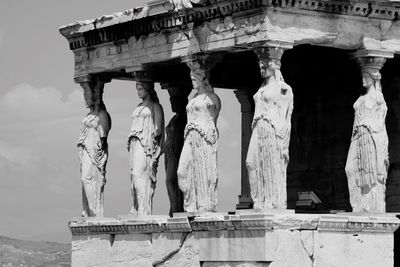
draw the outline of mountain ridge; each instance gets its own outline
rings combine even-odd
[[[34,267],[39,266],[44,266],[65,267],[71,265],[71,245],[48,241],[31,241],[15,239],[3,236],[0,236],[0,266],[30,266]]]

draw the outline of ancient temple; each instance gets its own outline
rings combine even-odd
[[[231,89],[241,105],[242,141],[242,157],[241,178],[241,190],[236,212],[221,211],[213,214],[180,214],[171,218],[165,215],[135,216],[116,218],[87,218],[70,222],[69,226],[73,235],[72,264],[76,266],[227,266],[394,266],[394,233],[400,224],[395,214],[400,211],[400,120],[400,59],[400,3],[393,1],[272,0],[154,0],[144,6],[93,19],[62,26],[59,31],[67,40],[74,55],[75,69],[74,79],[86,90],[97,92],[103,85],[118,79],[159,84],[173,96],[185,98],[193,87],[188,62],[195,62],[201,57],[205,64],[199,64],[212,87]],[[291,117],[289,159],[286,175],[287,209],[256,211],[252,209],[251,190],[246,162],[252,131],[252,124],[255,108],[253,97],[264,81],[260,73],[261,52],[273,59],[292,91],[294,107]],[[382,109],[386,116],[383,120],[387,132],[389,159],[386,172],[385,213],[368,213],[361,209],[354,214],[348,181],[350,169],[346,163],[356,127],[353,103],[363,94],[362,73],[371,73],[377,91],[383,95]],[[318,214],[294,214],[300,192],[313,191],[323,203]]]

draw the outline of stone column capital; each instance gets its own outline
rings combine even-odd
[[[252,102],[250,98],[252,97],[249,92],[248,90],[235,90],[234,92],[236,97],[241,105],[241,112],[244,113],[252,112],[252,108],[253,108]]]
[[[166,90],[168,90],[169,95],[172,97],[183,97],[187,98],[190,93],[192,89],[192,85],[190,85],[186,83],[174,83],[164,82],[162,83],[161,84],[161,89]]]
[[[378,50],[366,49],[362,49],[355,52],[354,55],[357,58],[364,58],[368,57],[379,58],[393,58],[394,56],[394,51],[386,50]]]
[[[285,50],[293,48],[293,42],[281,41],[274,40],[270,40],[268,41],[253,43],[251,45],[255,54],[256,54],[260,63],[263,63],[263,65],[267,65],[267,63],[272,62],[276,63],[277,68],[280,68],[281,64],[281,59],[283,54]]]
[[[208,74],[215,65],[222,60],[222,55],[213,55],[213,56],[206,54],[200,53],[196,53],[198,54],[194,54],[182,57],[181,60],[184,63],[192,70],[195,70],[200,69],[205,70]]]
[[[93,74],[89,74],[87,75],[79,76],[74,78],[75,83],[80,83],[78,84],[84,83],[96,82],[108,83],[112,81],[111,77],[105,75],[99,74],[95,75]]]
[[[276,40],[270,40],[266,41],[251,43],[250,46],[256,54],[258,56],[259,60],[278,60],[280,61],[283,54],[285,50],[294,48],[293,47],[293,42],[284,41]]]
[[[132,74],[133,77],[136,82],[154,82],[151,76],[150,72],[146,71],[134,71]]]
[[[379,72],[385,63],[388,58],[392,58],[394,57],[394,53],[393,51],[383,50],[370,50],[364,49],[358,51],[354,53],[354,57],[355,57],[362,70],[362,72],[374,73]]]

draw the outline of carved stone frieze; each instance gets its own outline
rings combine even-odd
[[[340,232],[373,232],[380,232],[380,233],[384,232],[391,233],[397,230],[398,226],[399,228],[398,219],[394,216],[381,217],[377,218],[358,216],[351,217],[343,216],[321,216],[319,220],[318,229],[319,231]]]
[[[59,31],[69,40],[71,50],[97,45],[101,43],[110,42],[127,39],[133,36],[137,38],[150,33],[164,30],[190,23],[208,21],[212,19],[229,16],[235,13],[243,12],[253,10],[258,13],[260,8],[265,6],[266,10],[273,8],[277,11],[282,12],[311,11],[322,14],[331,14],[344,15],[356,17],[367,17],[372,19],[387,20],[393,20],[399,17],[399,9],[394,5],[390,5],[380,2],[371,3],[366,1],[355,1],[351,3],[347,1],[334,1],[318,0],[310,1],[294,0],[287,4],[287,1],[267,0],[248,0],[220,1],[206,6],[202,6],[203,0],[169,0],[172,5],[166,6],[164,1],[147,7],[122,12],[88,21],[62,26]],[[171,8],[177,11],[184,10],[186,12],[168,12]],[[151,12],[162,9],[164,11]],[[193,9],[193,4],[197,5]]]
[[[69,227],[73,235],[123,234],[144,233],[175,232],[209,231],[264,230],[268,231],[283,230],[305,230],[312,231],[317,230],[321,232],[370,233],[392,233],[397,230],[400,224],[400,220],[393,215],[387,214],[377,215],[379,214],[363,214],[351,213],[331,215],[305,214],[275,214],[250,212],[245,214],[240,214],[226,215],[216,213],[204,214],[198,214],[194,217],[190,214],[183,214],[177,217],[169,218],[162,216],[146,216],[120,217],[119,219],[95,218],[78,219],[70,221]]]
[[[231,221],[233,225],[235,230],[272,230],[273,228],[273,218],[274,216],[270,214],[248,214],[246,215],[235,215],[227,216],[226,219],[227,220]]]
[[[167,219],[167,223],[165,227],[165,230],[171,232],[191,232],[192,230],[191,226],[187,217],[179,217],[177,218],[169,218]]]

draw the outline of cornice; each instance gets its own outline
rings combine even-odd
[[[137,38],[155,32],[165,31],[177,27],[184,27],[192,23],[199,24],[214,19],[222,18],[228,16],[240,16],[241,14],[258,13],[261,11],[273,10],[277,12],[295,12],[310,11],[317,14],[343,15],[373,19],[395,21],[400,19],[400,5],[394,2],[370,1],[361,0],[357,1],[299,0],[215,0],[211,5],[195,7],[178,11],[174,11],[169,1],[152,1],[147,6],[133,9],[107,16],[103,16],[98,18],[65,25],[60,28],[60,33],[68,39],[71,50],[86,48],[109,42],[115,42],[133,37]]]
[[[176,232],[209,231],[263,230],[270,231],[286,229],[293,230],[312,230],[324,232],[363,233],[392,233],[397,230],[400,224],[400,220],[393,215],[387,214],[360,214],[346,213],[334,215],[302,214],[271,214],[258,212],[243,214],[225,215],[218,213],[213,214],[211,213],[205,215],[199,214],[194,216],[182,214],[176,218],[170,218],[163,216],[133,216],[121,217],[117,219],[93,218],[70,220],[69,227],[73,235],[123,234],[143,233]]]

